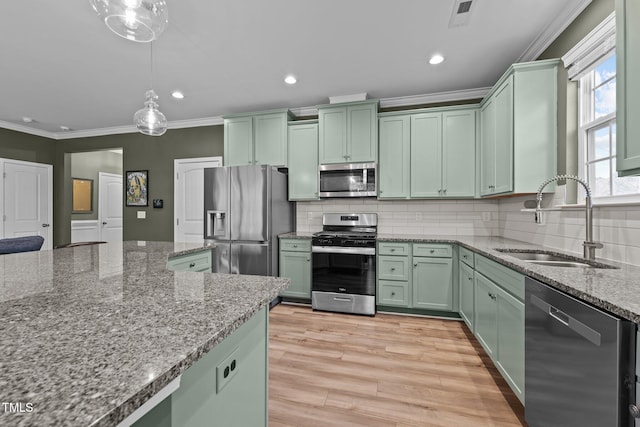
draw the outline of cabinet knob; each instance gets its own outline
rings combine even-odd
[[[309,262],[310,260],[311,259],[307,258],[306,261]]]
[[[298,247],[297,244],[294,244],[293,247],[296,248]]]
[[[418,265],[417,263],[414,263],[413,267],[414,266],[415,269]]]
[[[391,252],[395,252],[396,249],[395,248],[391,248],[390,250]]]
[[[190,268],[196,267],[194,266],[196,265],[195,262],[191,262],[189,265],[189,269]]]
[[[447,189],[444,189],[443,192],[446,196]]]
[[[433,249],[431,249],[430,252],[432,254],[436,251]]]
[[[395,292],[391,292],[391,296],[395,296]]]
[[[395,271],[395,267],[391,267],[390,269],[391,271]]]
[[[472,281],[473,279],[470,275],[468,278],[469,281]]]

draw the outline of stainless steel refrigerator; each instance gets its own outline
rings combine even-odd
[[[294,231],[295,211],[294,203],[287,201],[287,176],[270,166],[263,165],[204,168],[204,206],[205,214],[204,239],[216,245],[213,251],[213,272],[274,276],[278,276],[278,234]]]

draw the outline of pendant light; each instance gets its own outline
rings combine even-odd
[[[159,106],[157,102],[158,98],[153,89],[153,43],[150,43],[151,57],[151,68],[150,72],[151,78],[151,89],[146,92],[145,95],[146,100],[143,108],[137,111],[134,115],[134,123],[139,131],[143,134],[151,136],[161,136],[166,132],[168,124],[166,117],[158,108]]]
[[[89,0],[93,8],[109,29],[118,35],[129,40],[140,42],[150,42],[156,39],[164,30],[168,23],[168,9],[165,0]]]

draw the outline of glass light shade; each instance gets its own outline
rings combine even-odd
[[[148,90],[145,94],[146,100],[144,103],[145,107],[137,111],[134,115],[134,123],[139,131],[145,135],[156,136],[161,136],[166,132],[168,124],[167,120],[163,113],[159,111],[157,101],[158,97],[153,90]]]
[[[168,8],[165,0],[89,0],[92,6],[96,12],[103,20],[109,29],[118,35],[129,40],[140,42],[150,42],[158,38],[168,24]]]

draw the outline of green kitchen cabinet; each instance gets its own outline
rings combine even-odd
[[[442,196],[441,174],[442,166],[442,113],[423,113],[411,115],[411,153],[410,192],[411,198],[419,198],[438,197]]]
[[[408,198],[410,190],[410,125],[411,115],[401,115],[399,116],[381,117],[379,120],[379,145],[378,180],[378,199],[387,199]]]
[[[459,311],[462,318],[472,332],[474,331],[474,268],[461,261],[459,262],[459,296],[460,300],[459,305]]]
[[[280,239],[279,264],[279,276],[291,279],[291,283],[289,287],[279,295],[283,297],[292,297],[306,300],[310,300],[311,296],[311,279],[312,275],[311,266],[311,239]]]
[[[482,275],[476,272],[474,280],[475,285],[474,290],[475,299],[474,302],[474,318],[475,335],[489,356],[495,361],[498,339],[497,299],[497,291],[496,286],[493,282]]]
[[[543,181],[557,174],[558,108],[558,74],[559,60],[546,60],[512,65],[480,104],[480,169],[479,173],[480,183],[479,191],[481,196],[489,196],[505,194],[535,193]],[[554,191],[553,185],[546,191]]]
[[[452,246],[448,244],[414,243],[412,247],[412,263],[413,267],[412,278],[412,298],[411,307],[432,310],[453,311],[453,291],[454,287],[453,276]]]
[[[476,171],[476,108],[443,107],[430,109],[424,109],[402,115],[396,112],[385,113],[379,117],[380,146],[379,175],[379,199],[418,198],[470,198],[475,196]]]
[[[377,160],[378,135],[377,110],[379,101],[366,101],[341,104],[318,106],[319,134],[319,164],[344,163],[373,162]]]
[[[476,109],[463,109],[465,110],[446,111],[442,113],[442,191],[441,196],[458,198],[475,197],[475,170],[476,138]]]
[[[292,113],[286,110],[275,110],[266,112],[227,116],[224,117],[224,162],[225,166],[260,164],[287,167],[287,125]]]
[[[318,124],[314,121],[304,121],[300,123],[290,122],[288,129],[288,182],[289,192],[288,196],[290,201],[305,200],[317,200],[319,183],[318,172]]]
[[[212,268],[212,253],[211,249],[202,249],[204,250],[193,253],[189,253],[184,255],[170,257],[167,261],[166,266],[167,270],[178,271],[205,272],[211,272]]]
[[[376,266],[377,270],[377,280],[376,301],[377,305],[408,308],[409,307],[411,298],[411,244],[404,242],[391,242],[386,241],[378,243]]]
[[[640,3],[636,0],[616,0],[616,67],[617,71],[616,84],[616,166],[619,176],[640,175],[640,119],[640,98],[636,95],[640,93],[640,39]]]
[[[507,292],[498,286],[496,287],[497,309],[497,341],[498,343],[496,361],[496,366],[515,393],[520,400],[524,402],[524,381],[525,369],[524,362],[525,358],[524,351],[525,346],[524,339],[524,324],[525,310],[524,303]]]

